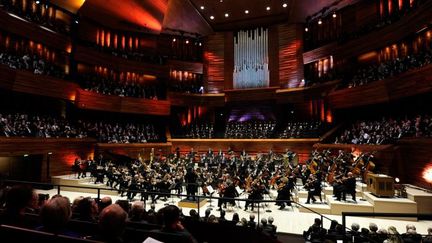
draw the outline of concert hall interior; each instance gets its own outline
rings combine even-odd
[[[432,242],[432,0],[43,0],[0,0],[0,242],[206,242],[210,243],[229,242]]]

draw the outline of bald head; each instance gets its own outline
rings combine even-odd
[[[126,222],[127,214],[120,206],[116,204],[112,204],[103,209],[99,217],[99,225],[100,229],[104,236],[109,237],[117,237],[121,235],[125,227]]]

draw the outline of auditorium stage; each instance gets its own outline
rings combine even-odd
[[[357,185],[357,203],[352,203],[350,197],[347,197],[347,202],[340,202],[333,199],[330,188],[325,187],[322,194],[323,204],[305,204],[307,196],[307,192],[300,190],[295,198],[300,204],[326,216],[331,219],[342,221],[340,214],[342,211],[357,212],[383,212],[406,213],[431,213],[432,209],[432,193],[428,193],[414,188],[407,187],[408,198],[378,198],[368,193],[359,182]],[[300,234],[310,226],[318,215],[309,212],[300,206],[287,207],[283,210],[279,210],[277,206],[272,203],[268,203],[267,205],[259,209],[259,218],[272,216],[275,220],[274,222],[277,227],[278,232]],[[405,228],[406,224],[411,223],[415,224],[418,233],[425,234],[432,223],[431,221],[413,221],[413,219],[396,219],[347,217],[347,225],[349,226],[354,222],[359,223],[361,227],[368,227],[370,222],[374,222],[381,228],[386,228],[391,225],[396,227],[399,232],[405,232]],[[53,178],[53,182],[59,183],[63,185],[93,187],[95,186],[91,179],[76,179],[70,175]],[[86,196],[97,197],[97,192],[86,189],[82,191],[75,188],[61,188],[61,194],[67,196],[72,200],[79,196]],[[241,218],[244,217],[248,219],[250,214],[255,214],[256,218],[258,217],[258,209],[244,211],[244,202],[241,202],[240,208],[236,207],[226,209],[226,218],[231,220],[233,213],[237,212]],[[126,197],[121,197],[114,191],[101,190],[101,197],[106,196],[110,196],[114,201],[120,199],[126,199]],[[178,205],[180,198],[169,198],[166,202],[159,200],[156,205],[156,209],[162,208],[167,203]],[[57,189],[49,190],[37,190],[38,193],[47,193],[51,195],[57,194]],[[200,207],[199,212],[201,216],[204,216],[205,210],[209,207],[210,202]],[[213,200],[212,205],[214,208],[211,213],[218,217],[220,212],[216,212],[217,200]],[[188,216],[190,208],[183,207],[183,213]],[[271,198],[275,198],[277,192],[273,190],[270,192]],[[329,220],[324,220],[324,227],[328,228],[330,224]],[[104,184],[96,184],[96,187],[107,188]],[[247,195],[244,193],[239,197],[246,199]],[[145,207],[150,208],[149,200]],[[359,200],[363,196],[366,200]]]

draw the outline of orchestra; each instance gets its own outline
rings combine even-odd
[[[355,156],[349,152],[339,151],[334,154],[328,150],[312,152],[309,160],[302,163],[298,161],[298,156],[289,150],[284,154],[279,154],[272,151],[268,153],[259,153],[252,157],[243,150],[240,154],[230,151],[226,156],[220,149],[217,154],[210,149],[202,155],[192,150],[186,154],[180,154],[178,150],[166,156],[155,154],[153,149],[149,160],[138,158],[128,163],[114,161],[104,158],[96,163],[90,159],[84,162],[77,157],[72,168],[78,177],[83,177],[83,167],[80,163],[86,163],[86,168],[92,168],[91,174],[95,179],[95,183],[105,183],[109,187],[117,189],[122,196],[126,195],[130,201],[141,192],[141,200],[147,200],[150,191],[152,203],[156,203],[158,199],[167,201],[167,196],[172,190],[181,195],[185,186],[188,199],[195,201],[198,194],[213,196],[209,191],[215,188],[219,197],[218,205],[219,209],[228,205],[236,206],[236,198],[244,194],[247,199],[244,210],[254,209],[254,202],[263,200],[265,193],[271,197],[270,189],[274,189],[277,194],[275,198],[280,210],[292,204],[294,188],[307,190],[308,196],[306,203],[315,203],[317,195],[321,200],[321,192],[324,184],[333,186],[336,200],[346,200],[346,194],[351,195],[353,201],[356,202],[355,191],[356,179],[362,177],[373,164],[373,154],[366,153]]]

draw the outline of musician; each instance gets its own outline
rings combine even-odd
[[[235,187],[235,185],[230,179],[226,180],[226,185],[221,190],[220,194],[222,198],[219,198],[218,203],[218,207],[219,207],[218,211],[221,211],[222,209],[222,204],[225,209],[227,203],[231,204],[231,206],[235,206],[235,197],[238,197],[239,195]]]
[[[77,178],[79,179],[81,176],[81,169],[80,165],[81,163],[79,158],[76,158],[72,167],[72,171],[75,173],[77,173]]]
[[[258,180],[256,180],[252,183],[251,188],[251,190],[245,205],[245,211],[247,211],[250,204],[252,204],[251,206],[251,210],[255,209],[254,208],[254,200],[262,200],[263,198],[263,192],[265,188],[263,184]]]
[[[347,193],[351,195],[354,202],[356,202],[356,179],[353,173],[352,172],[348,172],[347,177],[343,182],[345,190],[342,193],[342,200],[346,201],[346,195]]]
[[[195,201],[195,195],[197,191],[198,185],[197,187],[197,182],[198,176],[195,172],[191,166],[190,169],[189,167],[185,176],[186,188],[187,195],[187,199],[190,200]]]
[[[98,165],[94,171],[93,174],[94,175],[96,179],[94,183],[97,184],[98,182],[100,183],[104,183],[104,179],[105,173],[104,167],[100,165]]]
[[[314,197],[314,196],[318,196],[320,197],[320,201],[322,202],[321,193],[322,189],[321,188],[321,182],[320,178],[315,177],[313,174],[311,174],[305,185],[305,187],[308,191],[308,197],[306,203],[307,204],[309,204],[311,199],[315,204],[316,200]]]
[[[290,200],[291,192],[294,186],[293,179],[291,179],[291,180],[286,177],[284,177],[279,180],[281,181],[280,183],[277,187],[278,194],[276,199],[277,201],[280,200]],[[286,205],[291,206],[291,202],[289,201],[287,203],[283,202],[277,202],[276,205],[280,206],[280,210],[284,209]]]

